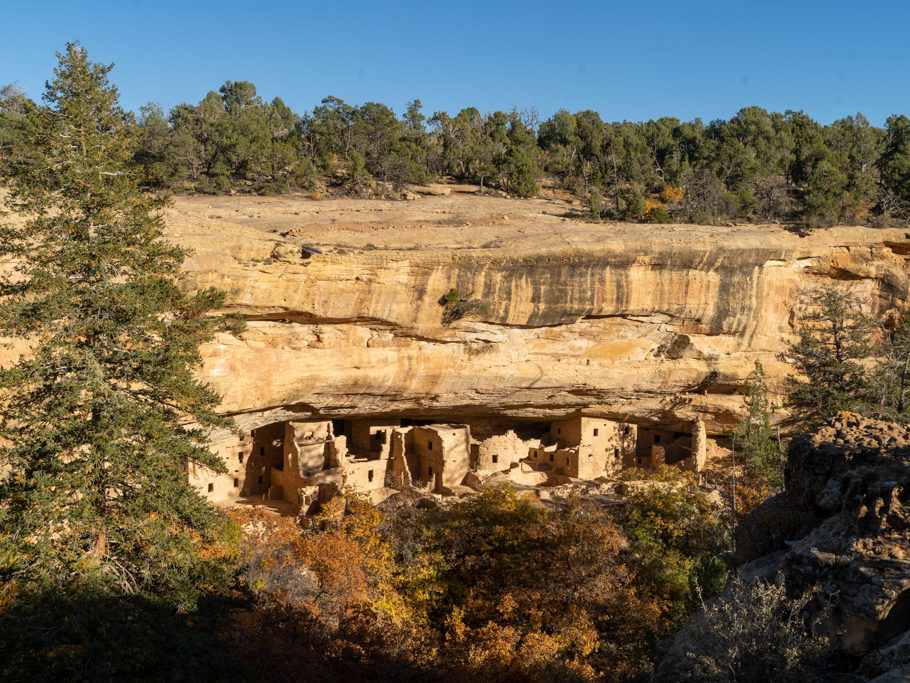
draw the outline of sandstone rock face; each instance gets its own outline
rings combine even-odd
[[[772,390],[780,392],[787,369],[775,356],[793,339],[792,309],[801,289],[836,284],[860,295],[871,313],[903,306],[908,297],[910,247],[902,231],[836,227],[802,238],[774,226],[715,227],[590,224],[560,217],[569,207],[554,201],[465,197],[452,194],[404,202],[313,201],[257,198],[179,198],[167,217],[171,238],[195,251],[185,266],[187,288],[215,286],[227,290],[229,309],[247,315],[250,328],[239,337],[224,335],[205,349],[204,375],[224,397],[222,409],[248,428],[286,417],[413,415],[446,419],[490,415],[550,419],[586,409],[607,417],[683,427],[700,417],[710,435],[720,434],[742,414],[741,398],[732,394],[759,359],[770,376]],[[445,326],[439,299],[452,287],[483,302],[483,311]]]

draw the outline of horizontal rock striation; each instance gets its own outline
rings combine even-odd
[[[432,197],[410,202],[325,202],[239,198],[181,198],[167,217],[173,239],[194,251],[185,268],[188,288],[214,286],[227,290],[229,309],[247,316],[250,328],[240,336],[224,335],[205,349],[204,375],[224,397],[223,409],[248,427],[287,417],[376,416],[403,415],[451,419],[489,415],[542,420],[584,410],[619,419],[681,426],[701,416],[710,434],[720,434],[742,414],[741,398],[733,394],[759,359],[770,375],[772,389],[780,394],[787,369],[776,356],[793,339],[792,310],[801,289],[834,284],[858,293],[872,313],[902,306],[907,301],[910,245],[901,231],[838,227],[803,238],[774,226],[713,227],[591,224],[559,217],[551,201]],[[445,326],[440,298],[452,288],[483,303],[480,311]]]

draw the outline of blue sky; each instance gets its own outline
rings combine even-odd
[[[134,110],[150,99],[168,108],[182,102],[196,102],[227,80],[251,80],[265,99],[279,96],[298,113],[314,108],[324,96],[335,95],[354,105],[377,100],[401,113],[409,100],[420,98],[426,113],[475,106],[482,111],[535,106],[544,119],[560,108],[597,110],[605,120],[644,120],[668,114],[685,120],[727,118],[744,106],[757,105],[776,111],[800,108],[824,124],[859,111],[878,126],[892,113],[910,114],[910,59],[906,46],[910,2],[898,0],[856,2],[803,0],[656,2],[394,2],[323,2],[149,0],[23,2],[0,0],[4,29],[0,49],[0,85],[16,81],[32,98],[39,98],[56,62],[55,53],[69,40],[80,40],[93,60],[117,63],[111,79],[119,85],[122,105]]]

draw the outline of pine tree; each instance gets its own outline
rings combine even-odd
[[[781,355],[781,359],[791,362],[806,379],[791,378],[788,395],[790,404],[811,424],[822,422],[841,410],[864,412],[868,409],[869,386],[863,361],[871,352],[872,323],[860,310],[854,298],[831,289],[809,291],[801,300],[799,326],[800,341]]]
[[[772,405],[768,397],[768,388],[765,380],[766,375],[760,362],[756,360],[754,369],[746,380],[744,402],[749,411],[748,417],[737,425],[731,433],[738,450],[744,454],[748,463],[759,472],[770,485],[776,489],[783,488],[783,463],[779,447],[773,438],[771,422]]]
[[[877,400],[876,414],[883,419],[904,422],[910,421],[910,311],[904,311],[896,321],[893,330],[887,330],[878,354],[879,358],[871,380],[874,395]]]
[[[8,203],[19,217],[0,226],[0,262],[16,264],[0,281],[0,336],[28,339],[32,351],[0,374],[0,466],[7,472],[0,484],[0,584],[22,590],[90,585],[130,593],[147,592],[164,596],[182,606],[191,605],[200,592],[225,580],[231,554],[226,520],[187,483],[187,468],[198,465],[223,472],[224,464],[204,447],[206,428],[226,423],[214,413],[218,397],[192,374],[199,361],[198,345],[212,336],[216,322],[205,313],[220,305],[224,296],[210,289],[189,297],[174,283],[185,252],[163,239],[162,199],[145,195],[136,188],[140,176],[128,165],[136,128],[130,116],[119,109],[117,90],[107,79],[112,66],[91,63],[80,44],[69,43],[45,89],[44,105],[33,112],[29,123],[42,163],[13,169]]]

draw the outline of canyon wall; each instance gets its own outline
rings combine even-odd
[[[742,414],[742,398],[735,393],[758,359],[769,373],[771,389],[780,396],[789,370],[776,355],[794,340],[793,309],[802,290],[833,285],[858,294],[868,312],[882,316],[907,304],[910,244],[903,231],[840,227],[803,237],[774,226],[715,227],[590,224],[561,217],[545,201],[433,198],[412,202],[324,202],[228,198],[186,198],[178,201],[168,218],[172,238],[194,251],[185,268],[187,288],[218,287],[228,292],[228,310],[245,315],[249,329],[237,336],[225,334],[205,347],[203,375],[223,397],[222,409],[247,428],[290,417],[405,416],[452,420],[475,415],[547,420],[582,410],[617,419],[679,427],[701,417],[709,434],[720,434]],[[483,302],[483,311],[445,326],[440,299],[452,287]]]

